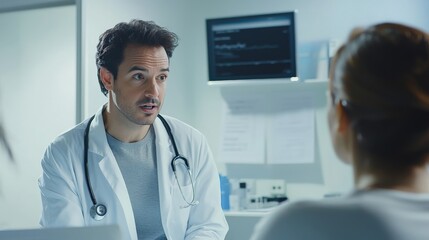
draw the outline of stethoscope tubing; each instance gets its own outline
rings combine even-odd
[[[195,200],[195,188],[188,160],[179,153],[177,146],[170,127],[166,120],[162,116],[158,114],[157,116],[163,124],[172,143],[175,155],[172,160],[171,163],[172,170],[174,174],[181,194],[184,201],[188,204],[185,206],[181,206],[181,208],[184,208],[197,205],[199,202]],[[96,220],[100,220],[103,219],[107,211],[107,207],[102,204],[98,204],[91,184],[89,171],[88,160],[89,132],[91,123],[95,117],[94,114],[88,121],[84,134],[84,159],[85,177],[86,183],[93,205],[90,210],[90,216]],[[182,188],[179,183],[176,172],[176,160],[182,160],[186,166],[190,179],[192,187],[192,200],[188,201],[185,197]]]
[[[89,120],[86,127],[84,135],[84,159],[85,173],[85,177],[87,186],[93,205],[97,205],[97,201],[94,194],[91,183],[90,178],[88,163],[88,155],[89,135],[89,131],[91,123],[93,120],[95,116],[94,114]]]

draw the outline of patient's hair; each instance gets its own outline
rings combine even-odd
[[[331,90],[334,102],[341,103],[344,109],[352,127],[355,140],[355,148],[373,159],[377,159],[379,166],[409,167],[422,164],[425,156],[429,153],[429,39],[427,34],[417,29],[399,24],[389,23],[383,23],[364,29],[355,29],[350,35],[349,39],[338,51],[331,72]]]
[[[171,58],[174,50],[178,44],[178,38],[176,34],[164,28],[157,25],[153,21],[132,20],[128,23],[122,22],[104,32],[99,38],[99,42],[97,46],[96,60],[98,77],[101,90],[105,96],[108,92],[105,88],[100,78],[100,68],[104,67],[112,73],[115,80],[117,76],[118,67],[123,60],[123,54],[126,47],[130,44],[136,44],[155,47],[163,47],[165,50],[168,58]]]

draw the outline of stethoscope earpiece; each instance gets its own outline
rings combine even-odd
[[[90,216],[95,220],[99,221],[103,219],[107,212],[107,209],[105,205],[101,204],[95,204],[97,205],[93,205],[90,209]]]

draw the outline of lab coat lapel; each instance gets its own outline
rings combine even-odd
[[[99,166],[102,173],[107,180],[110,186],[113,190],[117,197],[123,209],[131,237],[133,240],[137,240],[137,235],[134,216],[131,203],[124,179],[121,172],[116,160],[108,144],[106,136],[102,114],[102,109],[96,115],[90,129],[89,151],[100,156]]]
[[[170,166],[171,160],[174,156],[174,152],[173,147],[169,138],[166,130],[163,125],[161,121],[157,118],[154,123],[154,127],[156,139],[156,150],[158,174],[160,205],[160,209],[162,222],[164,229],[167,238],[171,238],[171,232],[169,232],[168,224],[171,220],[171,194],[172,188],[173,174],[172,170]]]

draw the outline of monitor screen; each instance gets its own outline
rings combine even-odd
[[[296,67],[295,24],[295,12],[280,13],[235,17],[211,19],[206,20],[208,52],[209,74],[209,81],[244,80],[272,79],[277,78],[288,79],[296,77],[297,73]]]

